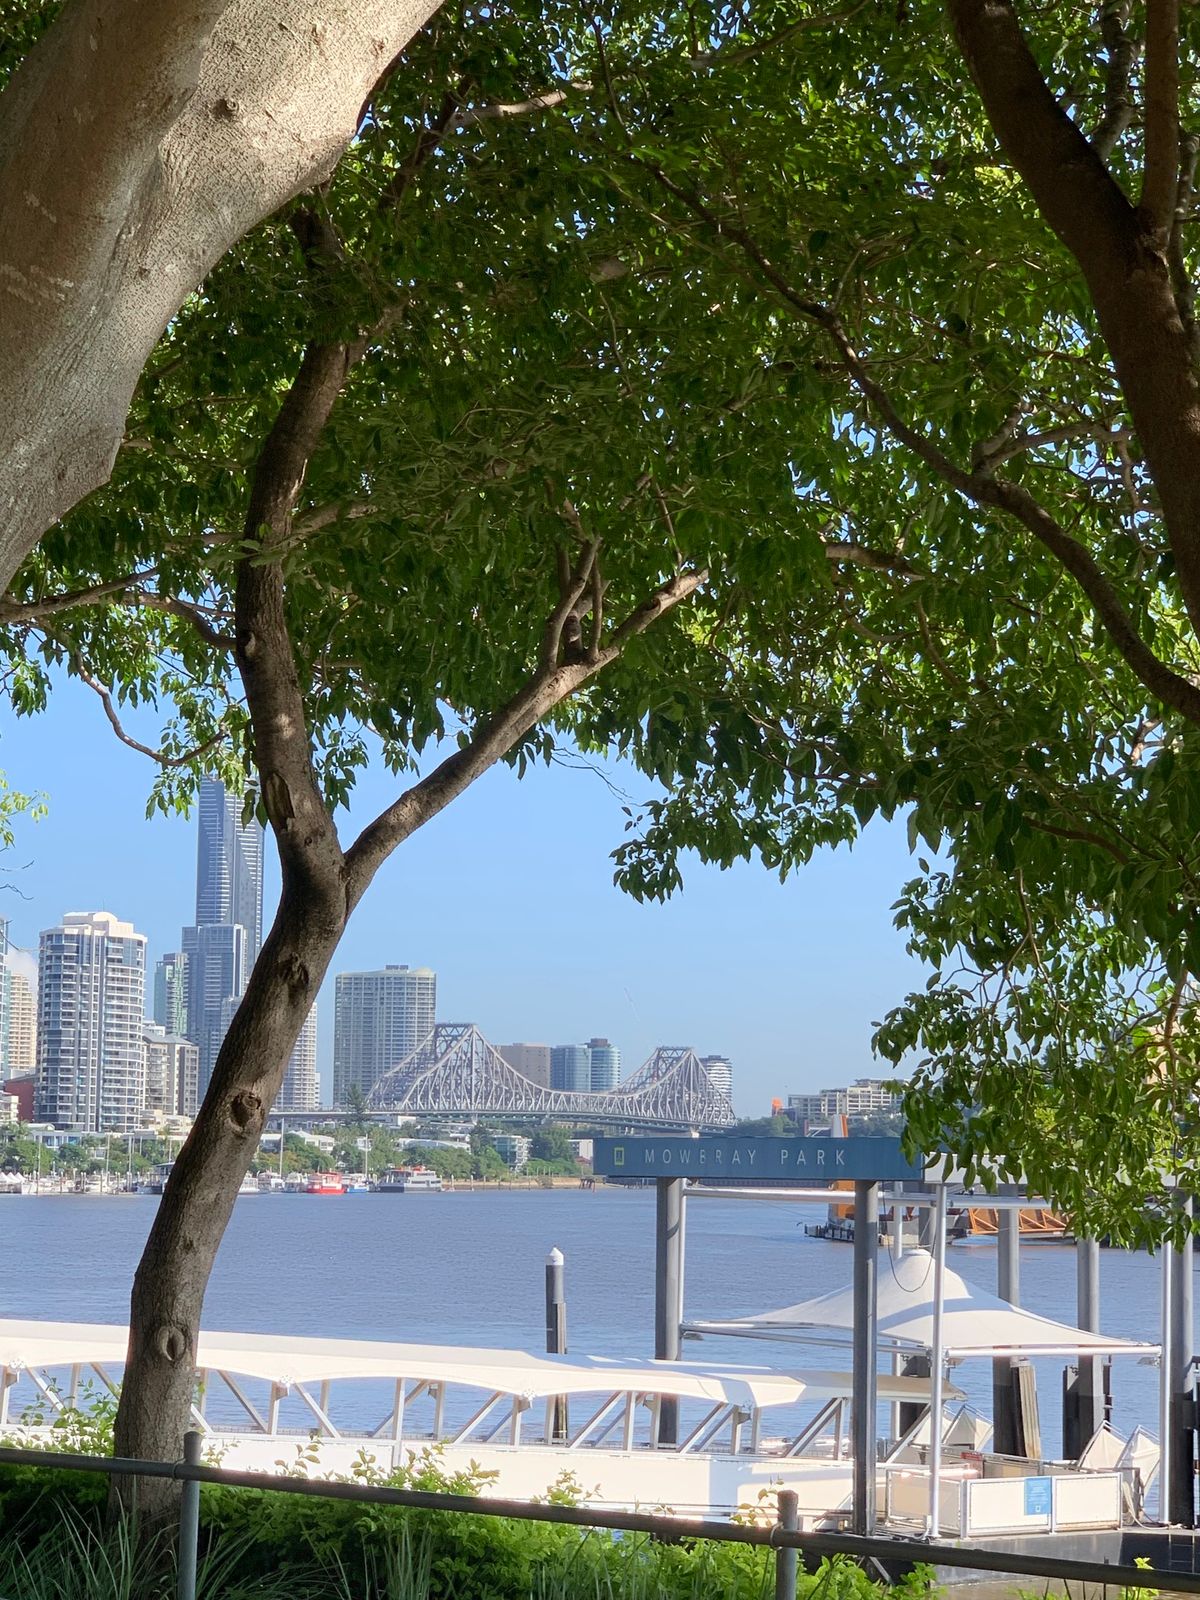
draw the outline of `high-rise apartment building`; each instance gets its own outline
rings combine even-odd
[[[288,1064],[280,1091],[273,1109],[277,1111],[305,1112],[317,1109],[320,1103],[317,1070],[317,1008],[314,1003],[302,1027]]]
[[[197,1047],[185,1037],[169,1032],[156,1022],[145,1022],[143,1029],[144,1075],[144,1111],[152,1116],[193,1118],[198,1108],[198,1077],[199,1059]]]
[[[436,1011],[436,975],[430,969],[391,965],[379,970],[338,974],[335,986],[333,1101],[335,1107],[346,1107],[353,1087],[367,1095],[377,1080],[424,1042],[434,1028]]]
[[[186,1035],[188,1030],[187,955],[181,951],[167,953],[155,964],[153,998],[153,1020],[169,1033]]]
[[[252,968],[261,944],[262,906],[263,827],[256,819],[243,823],[244,798],[229,793],[221,781],[206,777],[201,780],[198,805],[199,821],[197,849],[196,927],[208,924],[240,924],[246,931],[246,971]]]
[[[812,1094],[793,1094],[788,1096],[788,1113],[798,1122],[822,1122],[836,1115],[849,1117],[899,1113],[902,1092],[885,1080],[862,1078],[848,1086],[828,1089]]]
[[[512,1068],[532,1083],[545,1088],[551,1088],[551,1050],[549,1045],[537,1043],[514,1043],[499,1047],[499,1054]]]
[[[605,1038],[592,1038],[588,1045],[590,1064],[590,1088],[592,1092],[607,1092],[617,1088],[620,1078],[620,1050]]]
[[[699,1058],[711,1085],[728,1099],[732,1100],[732,1069],[730,1059],[721,1055],[711,1055]]]
[[[34,1043],[36,1034],[33,990],[25,977],[11,968],[7,918],[0,917],[0,1081],[32,1073],[36,1066]]]
[[[551,1085],[552,1089],[579,1092],[591,1092],[591,1058],[589,1046],[585,1044],[552,1046],[551,1053]]]
[[[199,1050],[199,1091],[201,1099],[206,1091],[219,1050],[232,1016],[244,991],[248,973],[246,929],[239,923],[225,924],[217,923],[183,929],[183,942],[187,976],[187,1024],[185,1032]]]
[[[9,1075],[21,1076],[35,1072],[37,1063],[36,1046],[37,1033],[36,1016],[36,1001],[33,989],[26,977],[20,973],[9,971],[4,974],[8,1001],[8,1035],[5,1068]]]
[[[108,912],[68,913],[59,926],[41,932],[39,948],[38,1051],[36,1102],[38,1117],[69,1130],[130,1132],[138,1126],[144,1097],[144,1063],[143,1044],[146,938]]]

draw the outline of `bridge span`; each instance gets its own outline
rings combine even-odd
[[[515,1070],[473,1024],[439,1024],[416,1050],[377,1080],[367,1099],[369,1112],[414,1115],[488,1115],[506,1118],[559,1118],[598,1124],[659,1129],[718,1129],[732,1126],[736,1118],[729,1096],[714,1086],[693,1048],[661,1045],[637,1071],[611,1091],[593,1093],[550,1089],[534,1083]]]

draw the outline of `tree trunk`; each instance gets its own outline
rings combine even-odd
[[[139,374],[170,318],[232,244],[291,197],[327,177],[355,130],[364,102],[393,59],[436,8],[436,0],[164,0],[72,0],[31,52],[0,99],[0,485],[0,593],[44,532],[110,474]]]
[[[120,1456],[171,1461],[180,1459],[195,1387],[195,1362],[205,1289],[241,1181],[257,1148],[266,1117],[282,1083],[287,1061],[345,927],[346,897],[285,888],[279,910],[218,1058],[202,1107],[168,1181],[134,1280],[127,1360],[115,1427],[115,1451]],[[139,1480],[138,1512],[152,1524],[171,1513],[179,1488],[164,1480]],[[114,1499],[129,1494],[128,1481],[117,1490]]]

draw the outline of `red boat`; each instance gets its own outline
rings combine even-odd
[[[337,1173],[325,1172],[319,1172],[311,1175],[306,1183],[305,1190],[306,1194],[330,1195],[346,1193],[345,1184],[341,1175]]]

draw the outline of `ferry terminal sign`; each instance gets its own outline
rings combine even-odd
[[[768,1183],[821,1183],[837,1179],[921,1181],[924,1167],[904,1156],[898,1139],[882,1137],[812,1138],[773,1136],[747,1137],[703,1135],[696,1137],[683,1136],[600,1138],[594,1139],[593,1168],[597,1176],[636,1178],[719,1178]]]

